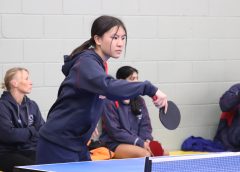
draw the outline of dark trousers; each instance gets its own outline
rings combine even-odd
[[[35,164],[35,160],[36,152],[34,151],[21,151],[17,152],[14,152],[2,154],[0,156],[0,170],[6,172],[12,172],[15,165],[16,166],[33,165]]]

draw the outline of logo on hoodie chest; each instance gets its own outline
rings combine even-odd
[[[105,99],[106,97],[107,96],[99,95],[99,99]]]
[[[34,121],[34,117],[33,114],[30,114],[28,118],[28,124],[29,126],[33,125]]]

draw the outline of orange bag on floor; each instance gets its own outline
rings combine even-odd
[[[90,155],[92,160],[107,160],[113,158],[114,154],[114,152],[110,151],[108,148],[104,147],[101,147],[97,148],[90,150]]]

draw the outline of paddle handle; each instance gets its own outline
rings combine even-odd
[[[157,96],[155,94],[152,98],[154,101],[157,100]],[[161,110],[160,111],[164,112],[165,114],[164,107],[163,107],[159,109]]]

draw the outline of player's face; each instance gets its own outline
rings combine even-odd
[[[115,26],[108,31],[101,37],[98,38],[97,41],[95,39],[97,46],[97,53],[102,57],[108,57],[119,58],[124,50],[126,42],[126,33],[122,27]]]

